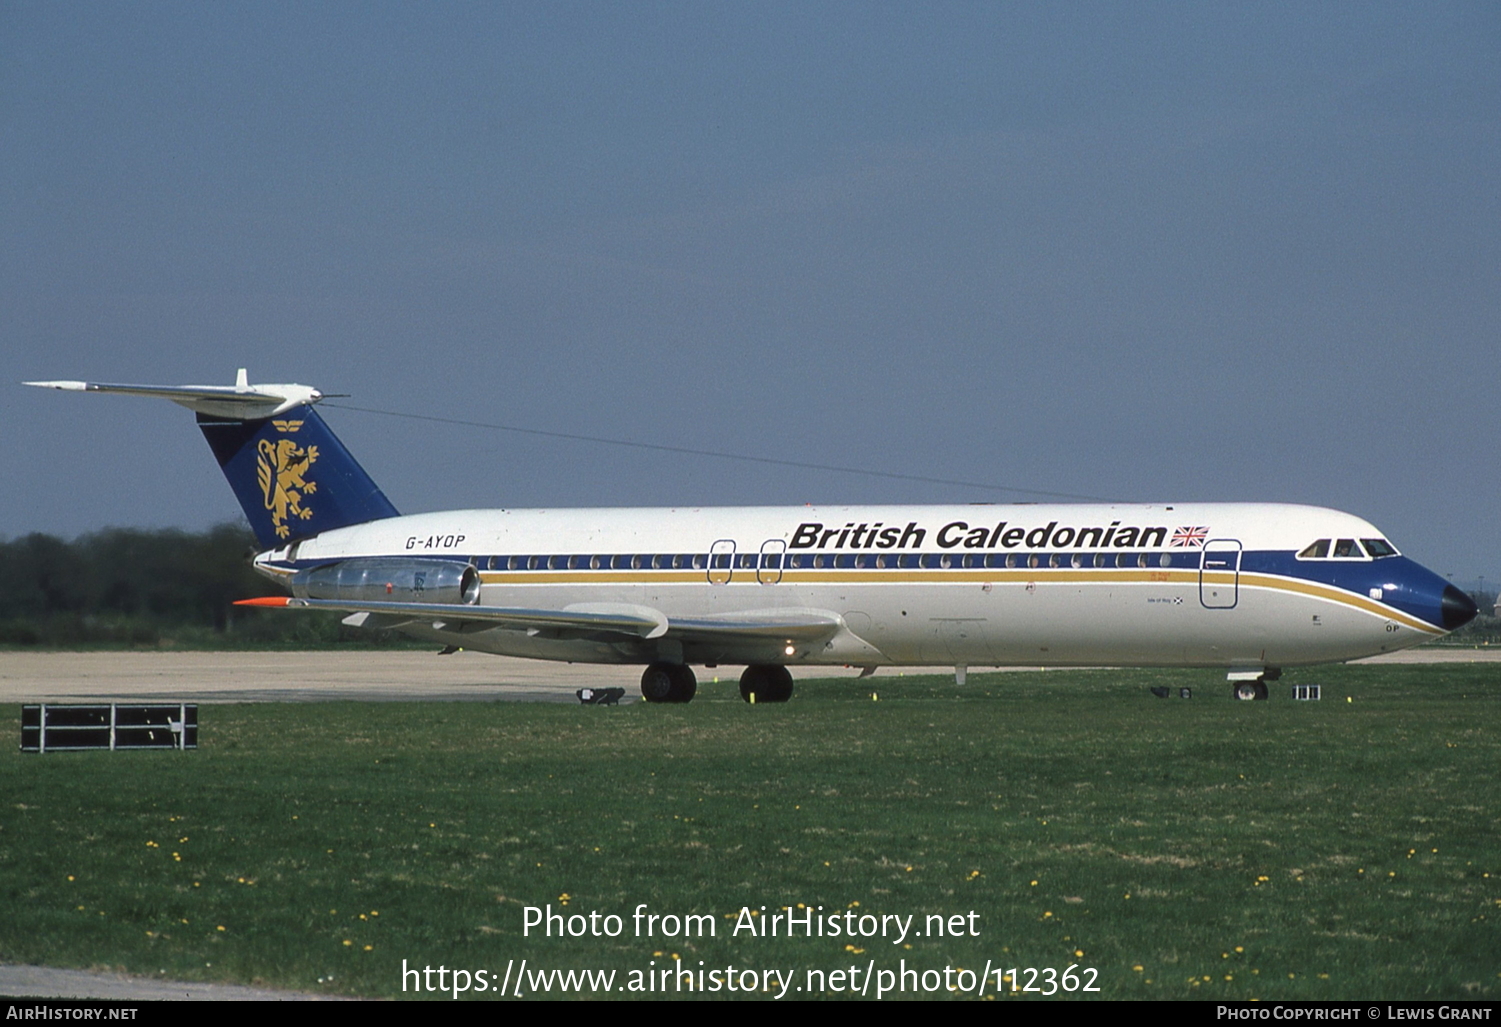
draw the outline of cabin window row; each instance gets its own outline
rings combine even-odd
[[[1178,567],[1198,569],[1200,556],[1197,551],[1190,553],[1103,552],[1093,553],[1000,553],[980,554],[928,553],[880,554],[772,553],[564,555],[500,556],[475,558],[474,563],[479,569],[521,571],[528,570],[640,570],[875,569],[974,569]]]

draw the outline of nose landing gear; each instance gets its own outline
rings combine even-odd
[[[1269,682],[1278,680],[1282,673],[1280,667],[1267,667],[1253,679],[1238,677],[1237,673],[1232,673],[1232,696],[1239,701],[1266,701],[1269,695]]]

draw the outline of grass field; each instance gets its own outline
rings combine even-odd
[[[502,972],[523,958],[535,969],[617,969],[617,987],[680,956],[686,968],[786,969],[801,987],[809,970],[917,968],[1096,967],[1101,998],[1495,998],[1501,991],[1500,681],[1494,665],[1420,665],[1306,670],[1277,683],[1271,703],[1235,703],[1212,672],[1084,671],[974,675],[964,688],[943,677],[802,682],[792,704],[745,706],[731,684],[704,683],[692,705],[607,708],[515,703],[202,706],[197,753],[5,754],[0,832],[0,961],[115,968],[176,979],[235,981],[342,994],[401,997],[401,964]],[[974,912],[979,937],[731,937],[740,907],[773,911],[800,903],[841,913],[950,916]],[[524,907],[549,905],[558,913],[620,915],[619,937],[522,937]],[[717,937],[635,937],[631,913],[643,902],[654,914],[713,914]],[[1291,681],[1322,683],[1322,702],[1290,702]],[[1171,686],[1174,699],[1152,698],[1148,685]]]

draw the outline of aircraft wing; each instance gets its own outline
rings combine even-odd
[[[578,604],[555,610],[461,604],[305,599],[286,597],[268,597],[238,601],[235,605],[278,608],[319,609],[379,615],[382,628],[426,619],[442,622],[446,631],[473,631],[491,627],[504,627],[536,634],[577,633],[591,635],[612,634],[650,640],[666,636],[684,641],[817,643],[828,640],[847,630],[838,614],[824,610],[796,609],[734,612],[711,617],[671,618],[653,608],[628,604],[608,603]]]
[[[260,607],[321,609],[381,615],[385,627],[419,620],[442,621],[448,630],[474,630],[486,627],[504,627],[536,633],[563,630],[613,633],[648,639],[658,638],[667,631],[667,617],[649,608],[620,604],[585,604],[560,610],[533,609],[462,604],[303,599],[287,597],[267,597],[237,601],[235,605]]]

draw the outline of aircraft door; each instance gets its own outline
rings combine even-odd
[[[1199,586],[1201,605],[1210,609],[1231,609],[1237,605],[1239,568],[1242,552],[1242,544],[1236,539],[1214,539],[1206,542],[1202,553]],[[1229,580],[1225,580],[1226,571],[1230,575]]]
[[[709,559],[709,565],[707,571],[709,584],[724,584],[730,582],[733,572],[733,567],[735,548],[734,540],[723,539],[713,543]]]
[[[761,556],[757,572],[758,581],[763,584],[775,584],[780,582],[782,575],[782,565],[785,559],[786,541],[781,539],[772,539],[765,541],[761,547]]]

